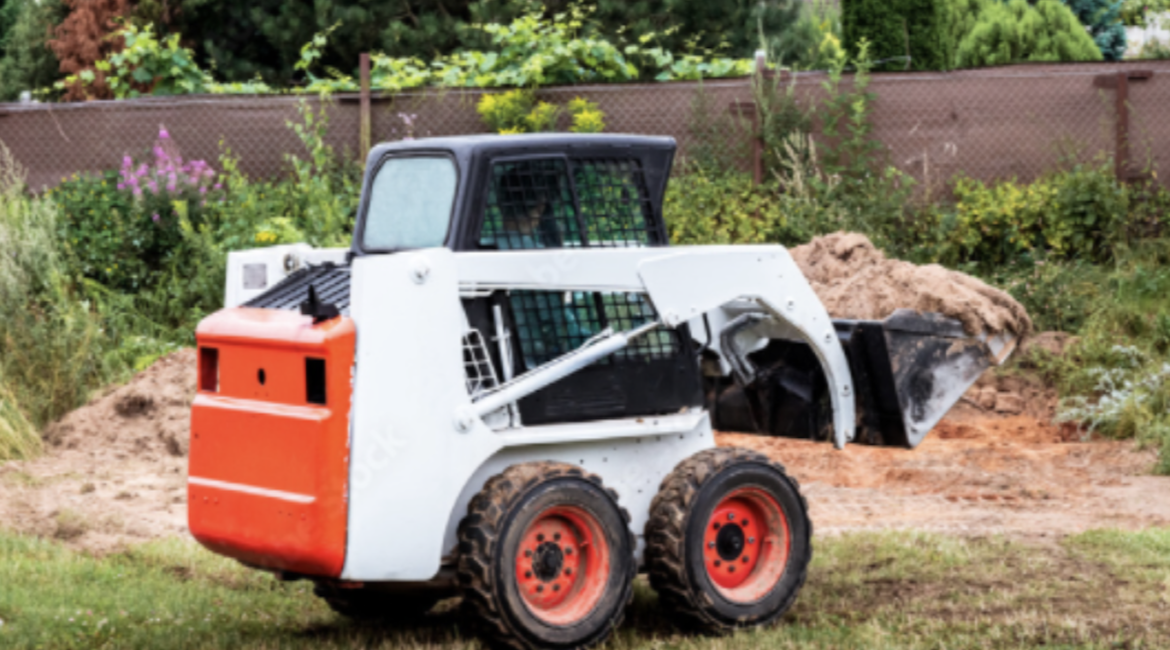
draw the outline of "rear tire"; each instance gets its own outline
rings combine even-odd
[[[517,464],[491,479],[469,505],[469,515],[460,523],[458,576],[465,603],[485,639],[494,646],[526,650],[541,648],[587,648],[604,641],[621,622],[632,597],[635,572],[634,543],[627,513],[619,506],[616,493],[603,487],[600,478],[565,463],[540,462]]]
[[[718,448],[701,452],[684,461],[665,479],[652,504],[646,531],[646,559],[651,583],[664,606],[674,611],[686,625],[714,634],[726,634],[738,628],[766,625],[777,620],[791,607],[805,581],[812,551],[811,544],[812,526],[796,481],[788,477],[783,467],[759,453],[737,448]]]
[[[315,583],[314,594],[323,599],[333,611],[345,617],[360,621],[394,623],[414,621],[429,611],[442,599],[428,594],[400,593],[387,593],[363,589],[344,589],[322,583]]]

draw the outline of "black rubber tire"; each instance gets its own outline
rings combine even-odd
[[[325,583],[315,583],[314,594],[324,600],[333,611],[348,618],[360,621],[394,623],[415,621],[434,607],[442,599],[429,594],[397,593],[392,594],[364,589],[342,589]]]
[[[629,527],[629,514],[618,505],[617,493],[604,487],[599,477],[567,464],[552,462],[537,462],[515,465],[490,479],[469,505],[469,514],[460,522],[458,576],[465,608],[484,639],[492,646],[519,650],[588,648],[606,640],[621,623],[632,598],[636,565],[634,557],[635,539]],[[599,600],[589,613],[571,625],[553,626],[533,615],[520,594],[513,564],[523,535],[529,524],[550,508],[561,504],[584,509],[598,522],[610,549],[610,572]]]
[[[661,603],[675,614],[684,626],[711,634],[726,634],[740,628],[766,625],[779,619],[794,603],[805,581],[812,554],[812,525],[807,513],[807,504],[796,481],[789,477],[781,465],[756,452],[737,448],[715,448],[698,453],[679,464],[663,482],[652,503],[646,530],[646,562],[652,587],[657,591]],[[742,604],[726,599],[713,585],[703,561],[703,536],[709,516],[726,494],[747,485],[763,489],[778,502],[788,522],[791,541],[786,568],[772,589],[756,602]]]

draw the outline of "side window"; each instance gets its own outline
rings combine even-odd
[[[648,224],[652,213],[641,168],[636,159],[574,159],[573,164],[573,177],[587,234],[588,245],[595,247],[621,247],[644,246],[650,243]]]
[[[478,241],[481,247],[503,250],[578,247],[620,247],[643,246],[650,244],[651,210],[640,165],[632,159],[590,159],[538,158],[527,160],[497,162],[492,168],[483,224]],[[518,349],[524,367],[527,371],[580,347],[585,341],[610,326],[616,331],[627,331],[658,318],[646,297],[633,293],[514,291],[508,295]],[[674,330],[659,330],[643,336],[599,365],[618,363],[640,363],[676,357],[681,346]]]
[[[551,158],[496,163],[492,168],[484,222],[480,235],[480,245],[505,250],[581,246],[581,237],[565,159]]]

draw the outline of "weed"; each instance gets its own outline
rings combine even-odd
[[[65,541],[73,540],[85,534],[90,528],[89,523],[85,517],[76,511],[67,508],[59,511],[55,518],[56,527],[53,536],[57,539]]]

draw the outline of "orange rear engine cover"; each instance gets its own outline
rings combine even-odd
[[[198,541],[211,550],[255,566],[316,576],[337,577],[343,568],[346,545],[349,419],[355,346],[355,328],[352,319],[341,317],[314,325],[311,318],[291,311],[238,308],[219,311],[200,323],[196,335],[200,355],[199,388],[192,410],[188,489],[190,529]]]

